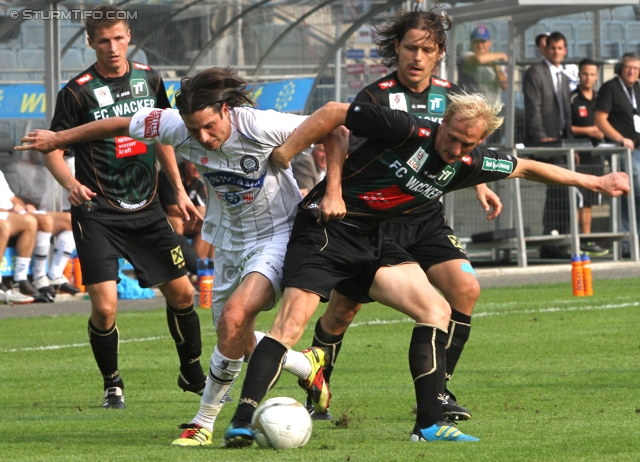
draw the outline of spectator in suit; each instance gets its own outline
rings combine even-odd
[[[572,138],[569,81],[568,77],[563,73],[562,62],[567,52],[565,36],[559,32],[553,32],[547,38],[544,60],[531,66],[526,72],[523,78],[523,88],[525,103],[525,118],[526,122],[525,143],[531,145],[542,145],[565,138]],[[561,234],[569,233],[569,218],[568,189],[556,186],[548,185],[543,215],[544,234],[551,234],[554,230]],[[544,246],[540,250],[541,258],[569,258],[570,255],[566,249],[556,247]],[[544,159],[552,164],[564,164],[564,158]]]

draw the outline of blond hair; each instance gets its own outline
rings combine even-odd
[[[499,116],[503,106],[498,100],[490,103],[484,95],[476,93],[469,93],[463,92],[459,94],[449,94],[450,101],[445,113],[444,117],[450,120],[455,117],[466,122],[472,122],[478,119],[484,120],[485,125],[485,129],[482,139],[492,135],[503,123],[505,117]]]

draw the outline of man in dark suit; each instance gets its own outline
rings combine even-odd
[[[523,77],[523,89],[525,100],[525,111],[526,123],[525,142],[529,145],[540,145],[557,141],[562,138],[571,138],[571,112],[569,79],[562,71],[562,62],[567,53],[565,36],[559,32],[553,32],[547,38],[545,50],[545,60],[530,67]],[[569,218],[568,189],[548,185],[543,217],[544,234],[549,234],[555,229],[561,234],[569,233]],[[543,246],[541,250],[541,258],[566,258],[571,256],[565,249]],[[564,157],[547,159],[551,163],[564,165]]]

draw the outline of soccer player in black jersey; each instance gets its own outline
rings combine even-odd
[[[434,69],[439,65],[446,50],[446,32],[451,26],[450,20],[437,10],[423,11],[408,11],[400,10],[390,24],[377,29],[374,38],[385,65],[392,67],[397,66],[397,70],[366,87],[356,97],[356,101],[371,103],[404,111],[440,123],[447,107],[450,94],[462,92],[455,84],[433,75]],[[381,224],[383,231],[416,259],[434,286],[441,291],[452,309],[446,359],[446,378],[450,379],[470,334],[472,312],[480,293],[480,286],[464,249],[451,227],[447,225],[442,202],[432,201]],[[326,312],[316,323],[313,345],[326,348],[331,354],[331,363],[325,366],[324,377],[329,381],[342,341],[344,333],[363,303],[369,302],[368,297],[359,298],[349,286],[339,285],[333,293]],[[465,420],[471,417],[471,413],[459,405],[451,392],[447,389],[442,396],[443,410],[448,419]],[[498,216],[502,207],[498,197],[483,184],[476,186],[477,196],[484,210],[489,211],[491,205],[493,210],[487,217],[492,219]],[[306,404],[313,418],[319,420],[331,420],[329,412],[322,414],[314,412],[309,397]],[[351,136],[350,151],[354,151],[364,140]]]
[[[156,154],[176,191],[177,201],[185,219],[202,218],[186,195],[180,179],[172,149],[158,145],[152,148],[125,136],[74,145],[76,172],[75,178],[64,161],[62,150],[56,150],[46,156],[47,166],[58,182],[69,192],[74,237],[83,272],[83,282],[87,287],[92,305],[88,328],[91,347],[104,381],[104,408],[124,409],[124,383],[119,373],[118,358],[119,333],[116,324],[118,269],[118,258],[123,257],[132,263],[141,287],[159,287],[167,301],[167,316],[170,333],[175,341],[181,363],[178,384],[183,390],[201,394],[207,380],[200,365],[201,343],[199,318],[193,307],[194,290],[186,274],[181,248],[157,198]],[[162,79],[159,74],[148,66],[127,60],[127,48],[131,37],[128,22],[116,13],[122,10],[113,5],[101,5],[92,10],[97,13],[89,18],[86,25],[89,45],[96,51],[96,63],[68,82],[58,95],[51,130],[59,131],[109,117],[134,114],[140,107],[170,108]]]
[[[481,142],[501,125],[500,104],[488,102],[483,95],[450,95],[450,103],[441,125],[403,112],[359,102],[350,104],[329,103],[309,117],[272,156],[272,160],[284,166],[302,149],[343,123],[356,135],[368,140],[346,159],[340,179],[330,174],[300,202],[285,260],[283,282],[285,288],[281,308],[267,336],[256,346],[247,370],[238,407],[224,438],[225,447],[247,446],[254,440],[250,424],[255,409],[278,378],[285,354],[300,338],[320,299],[328,299],[333,288],[342,281],[368,273],[369,281],[368,297],[405,314],[416,321],[409,348],[409,362],[417,400],[416,422],[410,440],[415,441],[478,441],[446,423],[438,395],[444,388],[444,364],[450,314],[450,306],[430,284],[424,272],[409,254],[385,236],[379,226],[381,222],[437,199],[446,192],[504,178],[523,178],[539,182],[583,187],[613,196],[629,193],[629,179],[625,173],[613,173],[599,178],[478,147]],[[340,146],[325,141],[328,163],[345,158]]]

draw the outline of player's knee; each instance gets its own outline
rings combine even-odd
[[[218,332],[220,336],[226,335],[228,337],[234,337],[240,334],[250,320],[248,316],[241,307],[228,304],[226,304],[218,321]]]

